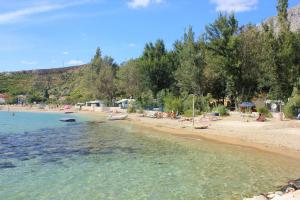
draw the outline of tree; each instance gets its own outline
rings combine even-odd
[[[289,29],[288,16],[287,7],[288,9],[288,0],[278,0],[277,5],[277,10],[279,22],[281,31],[287,31]]]
[[[137,59],[135,60],[131,60],[121,66],[117,73],[118,87],[119,94],[125,94],[126,97],[134,97],[136,98],[140,96],[143,91],[145,87],[142,76],[141,71],[141,66],[140,61],[141,60]]]
[[[226,90],[226,95],[235,101],[239,95],[238,92],[239,82],[238,76],[240,69],[239,70],[240,65],[237,54],[238,54],[238,23],[234,15],[232,14],[228,16],[221,13],[216,21],[206,27],[206,45],[207,49],[210,53],[210,60],[206,60],[209,62],[216,63],[219,65],[217,66],[213,66],[217,72],[220,76],[221,82],[224,83]]]
[[[291,95],[293,87],[296,84],[299,73],[299,56],[296,50],[299,48],[297,40],[297,35],[291,32],[289,28],[289,23],[287,18],[287,14],[288,0],[278,0],[278,4],[277,7],[279,23],[280,27],[279,32],[275,34],[272,26],[265,26],[262,35],[264,38],[264,43],[262,43],[263,54],[265,55],[262,63],[266,66],[262,68],[265,69],[265,77],[269,77],[269,97],[275,99],[287,100],[287,98]]]
[[[152,91],[154,96],[161,90],[164,89],[169,88],[174,81],[173,73],[174,69],[174,66],[169,56],[164,44],[163,40],[157,40],[155,44],[149,43],[145,45],[144,51],[141,57],[141,72],[144,79],[145,85]]]
[[[115,91],[115,81],[114,72],[112,67],[106,64],[107,65],[102,65],[101,70],[97,75],[96,78],[94,85],[95,85],[95,97],[98,98],[108,100],[108,103],[111,103],[114,97]]]
[[[237,55],[239,60],[238,71],[238,82],[239,86],[235,88],[238,90],[239,97],[243,100],[250,100],[258,91],[258,84],[259,84],[258,80],[260,79],[262,71],[259,66],[261,62],[262,58],[262,52],[261,45],[262,41],[260,35],[255,26],[251,25],[246,26],[242,27],[238,37],[237,45],[238,51]]]
[[[179,62],[179,66],[175,73],[175,78],[177,81],[177,85],[180,89],[181,93],[194,94],[202,95],[204,91],[203,86],[204,88],[203,81],[203,70],[205,65],[204,60],[204,51],[205,53],[204,45],[203,41],[195,42],[194,33],[191,26],[185,33],[184,37],[182,42],[179,42],[174,45],[175,46]]]
[[[118,66],[116,65],[111,57],[106,57],[102,58],[101,52],[100,48],[97,48],[95,55],[88,66],[86,66],[85,71],[84,84],[86,89],[89,91],[90,95],[94,98],[106,100],[110,103],[111,103],[116,91],[115,82],[115,77]]]

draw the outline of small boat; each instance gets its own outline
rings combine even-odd
[[[72,118],[63,118],[58,121],[65,122],[76,122],[76,119]]]
[[[122,115],[113,115],[115,116],[111,115],[110,116],[109,115],[108,120],[123,120],[127,119],[128,115],[126,114]]]
[[[206,125],[201,125],[197,126],[194,126],[194,129],[208,129],[208,126]]]
[[[70,112],[65,112],[65,114],[73,114],[75,112],[68,111]]]

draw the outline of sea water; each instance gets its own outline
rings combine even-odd
[[[110,200],[140,200],[144,199],[159,200],[175,200],[179,199],[190,200],[222,200],[239,199],[264,192],[273,191],[290,179],[300,178],[299,162],[280,156],[247,148],[200,140],[196,141],[177,137],[148,130],[142,130],[135,127],[114,122],[107,122],[100,118],[91,120],[78,115],[70,115],[77,119],[77,123],[63,123],[58,120],[66,115],[60,114],[26,113],[16,113],[0,112],[0,199],[7,200],[41,200],[45,199],[66,200],[92,200],[97,199]]]

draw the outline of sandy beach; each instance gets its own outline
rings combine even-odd
[[[152,129],[160,132],[190,139],[201,139],[215,140],[213,141],[253,148],[276,153],[298,159],[300,159],[300,121],[294,120],[287,120],[281,121],[276,118],[271,118],[264,122],[259,122],[255,121],[255,118],[249,118],[247,121],[243,120],[239,113],[231,113],[231,115],[227,117],[222,117],[218,120],[214,121],[208,121],[202,122],[199,117],[195,119],[195,126],[203,125],[208,126],[208,129],[201,130],[193,129],[191,121],[185,121],[181,119],[167,119],[169,118],[155,119],[141,116],[141,114],[130,114],[127,120],[116,122],[117,123],[124,123],[131,124],[139,128],[143,128]],[[10,106],[9,109],[12,112],[66,112],[60,108],[50,108],[40,109],[33,107]],[[96,117],[109,115],[106,113],[87,111],[77,111],[74,109],[69,110],[77,113]],[[1,111],[7,111],[8,107],[2,106]]]

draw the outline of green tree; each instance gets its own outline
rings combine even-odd
[[[119,94],[124,94],[127,98],[130,97],[138,98],[141,94],[142,93],[144,88],[145,88],[141,72],[141,66],[140,62],[142,62],[138,59],[134,60],[131,60],[121,66],[117,73],[117,83]]]
[[[103,65],[99,73],[96,78],[94,85],[95,91],[95,96],[97,99],[101,99],[108,100],[109,105],[112,101],[113,100],[116,89],[115,85],[115,81],[114,72],[112,67],[108,65]]]
[[[225,86],[226,90],[226,95],[235,101],[239,96],[237,87],[239,87],[238,81],[239,81],[238,77],[240,64],[238,58],[238,23],[234,15],[232,14],[228,16],[221,13],[216,21],[206,27],[206,45],[210,55],[210,59],[206,61],[208,62],[217,63],[217,66],[213,66],[220,76],[220,80]]]
[[[203,80],[204,76],[203,75],[204,65],[205,67],[204,58],[204,54],[205,50],[203,41],[196,42],[194,36],[195,34],[190,26],[189,29],[185,32],[184,37],[182,42],[179,42],[174,45],[175,46],[179,62],[179,66],[175,73],[175,78],[177,82],[177,85],[182,93],[202,95],[204,91],[203,86],[204,88]]]
[[[155,97],[160,90],[164,89],[169,88],[174,81],[173,73],[174,69],[174,65],[173,64],[162,40],[157,40],[155,44],[149,43],[145,46],[143,54],[141,58],[141,72],[144,79],[145,84],[153,93]]]
[[[287,10],[288,8],[288,0],[278,0],[277,5],[277,10],[279,22],[281,31],[285,31],[289,30],[288,14]]]

